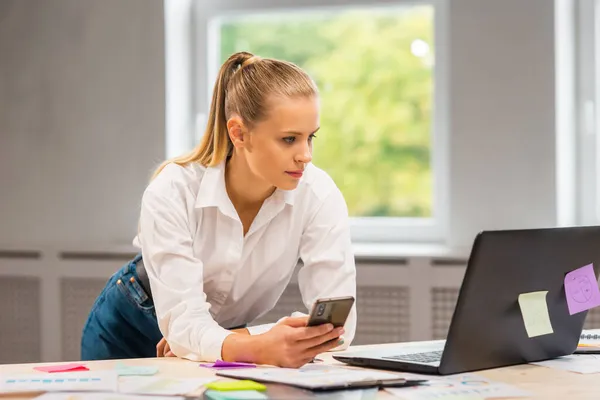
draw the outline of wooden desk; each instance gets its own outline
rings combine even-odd
[[[507,383],[534,394],[533,399],[600,399],[600,374],[580,374],[531,365],[520,365],[516,366],[476,372],[477,374],[495,381]],[[159,372],[156,376],[187,377],[208,377],[214,375],[214,371],[199,367],[198,363],[174,358],[155,358],[153,359],[140,359],[124,360],[129,365],[153,365],[159,367]],[[20,364],[0,365],[0,374],[29,373],[36,373],[32,367],[43,365],[48,365],[48,362],[38,364]],[[114,368],[115,361],[95,361],[85,363],[90,370],[102,370]],[[331,358],[331,352],[318,357],[328,364],[343,365]],[[380,390],[378,397],[382,399],[400,399]],[[28,399],[36,396],[0,396],[1,399]],[[355,346],[351,350],[364,350],[375,346]]]

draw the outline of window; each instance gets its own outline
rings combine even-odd
[[[282,9],[274,2],[273,7],[240,5],[241,9],[198,10],[198,15],[206,21],[206,67],[199,67],[207,81],[199,85],[198,96],[208,99],[219,67],[230,54],[243,50],[265,57],[284,59],[298,64],[315,79],[321,94],[321,128],[314,145],[313,163],[329,173],[344,194],[352,219],[354,241],[407,241],[442,240],[445,222],[444,195],[445,144],[443,132],[444,110],[442,101],[444,76],[439,66],[443,61],[436,33],[439,29],[439,7],[432,3],[410,3],[376,7],[369,6],[321,7]],[[198,110],[199,114],[206,113],[207,108]]]
[[[574,61],[572,69],[566,71],[573,73],[572,90],[574,94],[573,98],[575,105],[571,128],[569,132],[576,132],[575,138],[573,166],[570,172],[575,176],[570,176],[576,195],[572,219],[575,223],[587,225],[597,225],[600,221],[600,140],[598,140],[598,103],[600,84],[599,76],[598,49],[600,42],[600,21],[598,17],[600,10],[600,0],[579,0],[574,2],[570,17],[573,31],[574,45],[572,51],[569,55]],[[563,105],[562,111],[571,109],[573,104]],[[559,153],[565,149],[558,148]]]

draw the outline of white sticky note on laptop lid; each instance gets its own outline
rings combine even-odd
[[[553,333],[553,330],[549,316],[546,299],[547,291],[538,291],[536,292],[523,293],[519,295],[518,300],[527,334],[531,338]]]

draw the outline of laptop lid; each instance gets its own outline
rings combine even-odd
[[[568,272],[593,263],[594,273],[593,282],[581,282],[582,290],[586,290],[597,284],[598,270],[600,263],[600,227],[573,227],[565,228],[494,231],[482,231],[475,239],[451,323],[439,370],[442,375],[519,364],[553,358],[573,353],[576,348],[587,312],[586,310],[570,316],[565,293],[564,280]],[[552,333],[530,337],[526,329],[518,295],[547,290],[545,297]]]

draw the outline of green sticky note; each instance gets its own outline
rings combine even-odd
[[[259,392],[255,390],[231,391],[222,391],[208,390],[204,393],[206,397],[211,400],[258,400],[269,399],[264,393]]]
[[[523,293],[519,295],[518,300],[527,333],[530,338],[553,333],[553,329],[550,320],[546,300],[547,291],[539,291],[537,292]]]
[[[158,367],[150,366],[128,366],[120,362],[116,365],[115,370],[119,376],[138,376],[143,375],[147,376],[156,374],[158,371]]]
[[[219,391],[244,391],[251,390],[266,391],[266,386],[262,384],[249,380],[238,380],[234,381],[219,381],[207,383],[205,386],[208,389]]]

